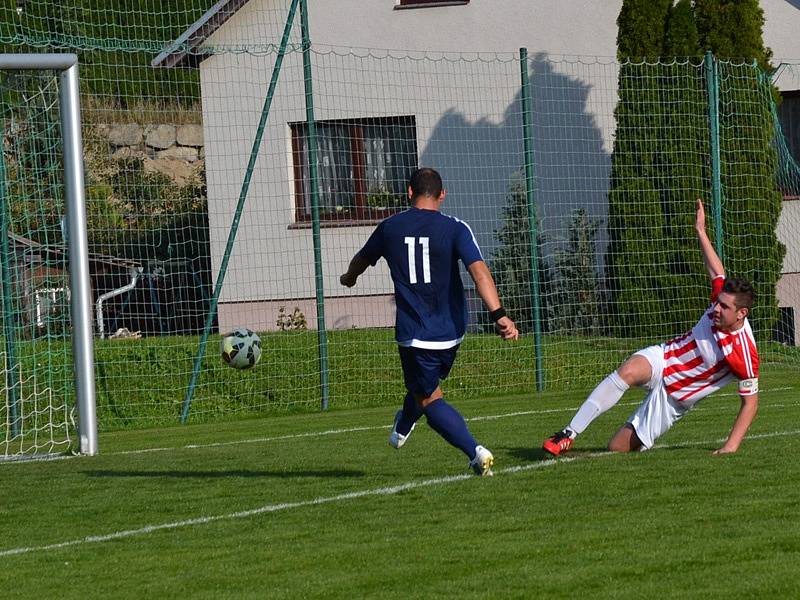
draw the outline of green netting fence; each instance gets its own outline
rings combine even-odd
[[[388,272],[383,264],[367,272],[352,290],[340,287],[337,279],[378,221],[404,208],[407,174],[419,164],[439,169],[449,192],[443,211],[469,222],[523,337],[516,345],[499,341],[475,292],[470,290],[470,330],[446,389],[452,400],[523,394],[535,402],[537,390],[574,390],[579,395],[634,350],[682,333],[695,322],[708,301],[708,287],[693,232],[694,198],[705,199],[712,234],[730,272],[754,280],[759,300],[752,318],[764,364],[797,368],[800,300],[798,143],[785,140],[771,75],[750,64],[703,57],[634,64],[593,57],[558,59],[535,53],[462,54],[326,47],[303,42],[298,2],[259,12],[240,2],[222,2],[230,14],[206,20],[209,2],[138,2],[112,9],[88,0],[53,13],[55,3],[28,1],[19,15],[13,6],[0,9],[0,39],[6,52],[74,50],[80,57],[91,274],[93,284],[98,422],[101,430],[178,423],[182,410],[191,422],[300,410],[395,404],[402,395],[402,378],[392,330],[394,309]],[[52,76],[1,73],[7,274],[3,279],[6,401],[1,420],[8,455],[20,451],[13,407],[25,396],[46,395],[69,444],[72,384],[63,264],[65,248],[57,118],[51,109]],[[237,371],[225,366],[218,353],[220,333],[245,325],[261,335],[264,357],[253,370]],[[324,336],[316,330],[320,308],[324,308]],[[282,47],[281,39],[294,6],[294,20]],[[309,123],[308,99],[313,99],[313,128]],[[275,72],[274,95],[266,98]]]

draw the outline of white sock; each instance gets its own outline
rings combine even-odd
[[[590,425],[592,421],[615,405],[629,388],[629,385],[624,382],[615,370],[608,376],[594,389],[575,415],[566,429],[570,431],[573,439]]]

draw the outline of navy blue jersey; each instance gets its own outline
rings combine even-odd
[[[402,346],[432,349],[450,348],[460,343],[466,331],[467,309],[458,264],[460,259],[466,267],[483,258],[470,227],[466,223],[437,211],[420,209],[412,207],[381,222],[360,251],[360,255],[374,266],[381,257],[385,258],[389,266],[395,289],[396,309],[396,340]]]

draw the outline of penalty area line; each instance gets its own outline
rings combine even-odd
[[[104,456],[127,455],[178,450],[211,448],[247,444],[261,443],[327,436],[358,432],[377,431],[390,429],[392,425],[379,425],[377,426],[366,426],[332,429],[320,431],[245,439],[220,442],[211,442],[204,444],[188,444],[183,446],[150,448],[104,453]],[[573,413],[580,407],[565,407],[511,412],[488,415],[481,415],[470,417],[465,417],[465,421],[470,422],[488,421],[516,417],[542,415],[566,412]],[[615,406],[624,407],[637,406],[641,404],[641,400],[630,402],[618,402]],[[701,406],[693,409],[707,411],[716,409],[708,406]],[[717,397],[732,396],[739,395],[735,393],[723,393],[716,394]],[[793,388],[776,388],[775,391],[789,390]],[[781,404],[774,407],[784,407],[787,405]],[[722,407],[716,410],[724,410]]]
[[[391,425],[349,427],[319,431],[307,432],[220,442],[211,442],[203,444],[188,444],[181,446],[154,447],[101,453],[104,456],[130,455],[185,450],[191,450],[247,444],[264,443],[344,434],[349,433],[385,430],[391,428]],[[464,418],[468,422],[488,421],[514,417],[543,415],[563,412],[574,413],[579,407],[565,407],[511,412],[488,415],[480,415]],[[13,460],[0,460],[0,466],[14,464],[62,460],[87,457],[79,454],[63,454],[58,455],[35,457]],[[781,408],[798,405],[798,403],[786,403],[770,404],[764,403],[764,407]],[[692,410],[699,411],[707,411],[724,410],[724,408],[714,408],[703,405]],[[615,406],[638,406],[642,400],[631,402],[620,402]],[[735,396],[739,394],[722,392],[715,395],[716,397]],[[771,391],[786,391],[794,388],[775,388]]]
[[[81,538],[45,545],[12,548],[0,551],[0,558],[38,552],[43,552],[96,543],[100,543],[143,535],[160,531],[166,531],[209,524],[222,521],[249,518],[255,516],[289,510],[322,505],[374,496],[388,496],[411,490],[440,485],[450,484],[475,478],[474,474],[462,474],[425,480],[408,482],[400,485],[362,490],[302,501],[278,503],[247,510],[218,515],[205,516],[168,523],[149,525],[135,529],[125,530],[105,534],[88,536]],[[558,464],[572,462],[605,455],[612,455],[606,451],[584,455],[559,459],[549,459],[534,463],[509,467],[495,472],[500,475],[524,472],[548,467]]]
[[[150,525],[138,528],[91,536],[45,545],[12,548],[0,551],[0,558],[31,553],[48,551],[133,537],[161,531],[175,530],[195,526],[200,526],[222,521],[249,518],[255,516],[289,510],[322,505],[374,496],[385,496],[394,495],[405,491],[459,482],[474,478],[472,474],[456,475],[404,483],[399,485],[362,490],[302,501],[271,504],[247,510],[218,515],[205,516],[167,523]],[[532,471],[557,465],[616,455],[616,453],[602,451],[561,458],[553,458],[531,463],[512,466],[494,471],[498,475],[513,474]],[[677,449],[689,446],[713,444],[724,442],[725,438],[712,440],[687,442],[666,445],[655,445],[654,449],[672,448]],[[746,440],[756,440],[782,436],[793,436],[800,435],[800,430],[770,432],[746,436]]]
[[[246,444],[263,443],[343,434],[356,432],[375,431],[390,429],[392,425],[365,426],[333,429],[328,430],[271,436],[241,440],[234,440],[222,442],[211,442],[204,444],[190,444],[172,447],[160,447],[102,453],[105,456],[128,455],[157,452],[220,447]],[[506,413],[469,417],[465,417],[465,421],[472,422],[494,420],[513,417],[526,416],[564,412],[574,412],[578,407],[570,407],[568,408],[545,409],[526,411],[517,411]],[[629,403],[619,403],[618,406],[636,406],[641,402],[631,402]]]

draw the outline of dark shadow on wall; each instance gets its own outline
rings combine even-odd
[[[605,145],[599,122],[612,122],[616,91],[617,71],[609,66],[549,61],[545,54],[538,54],[531,60],[529,73],[532,99],[532,131],[534,155],[535,200],[543,234],[547,240],[543,252],[550,257],[567,236],[570,216],[575,209],[584,208],[589,216],[599,220],[596,255],[601,263],[607,243],[605,227],[611,158],[609,149],[612,142],[608,133]],[[522,107],[519,67],[516,63],[516,73],[509,68],[507,86],[516,86],[517,92],[498,120],[486,117],[471,120],[457,109],[449,109],[435,125],[420,157],[420,164],[440,169],[449,193],[442,211],[469,222],[486,258],[490,260],[498,245],[496,233],[512,182],[519,177],[524,164]],[[602,107],[604,112],[595,114],[589,110],[589,95],[594,90],[592,105]],[[452,105],[459,106],[470,98],[453,98]],[[598,265],[598,273],[602,273],[602,264]]]

